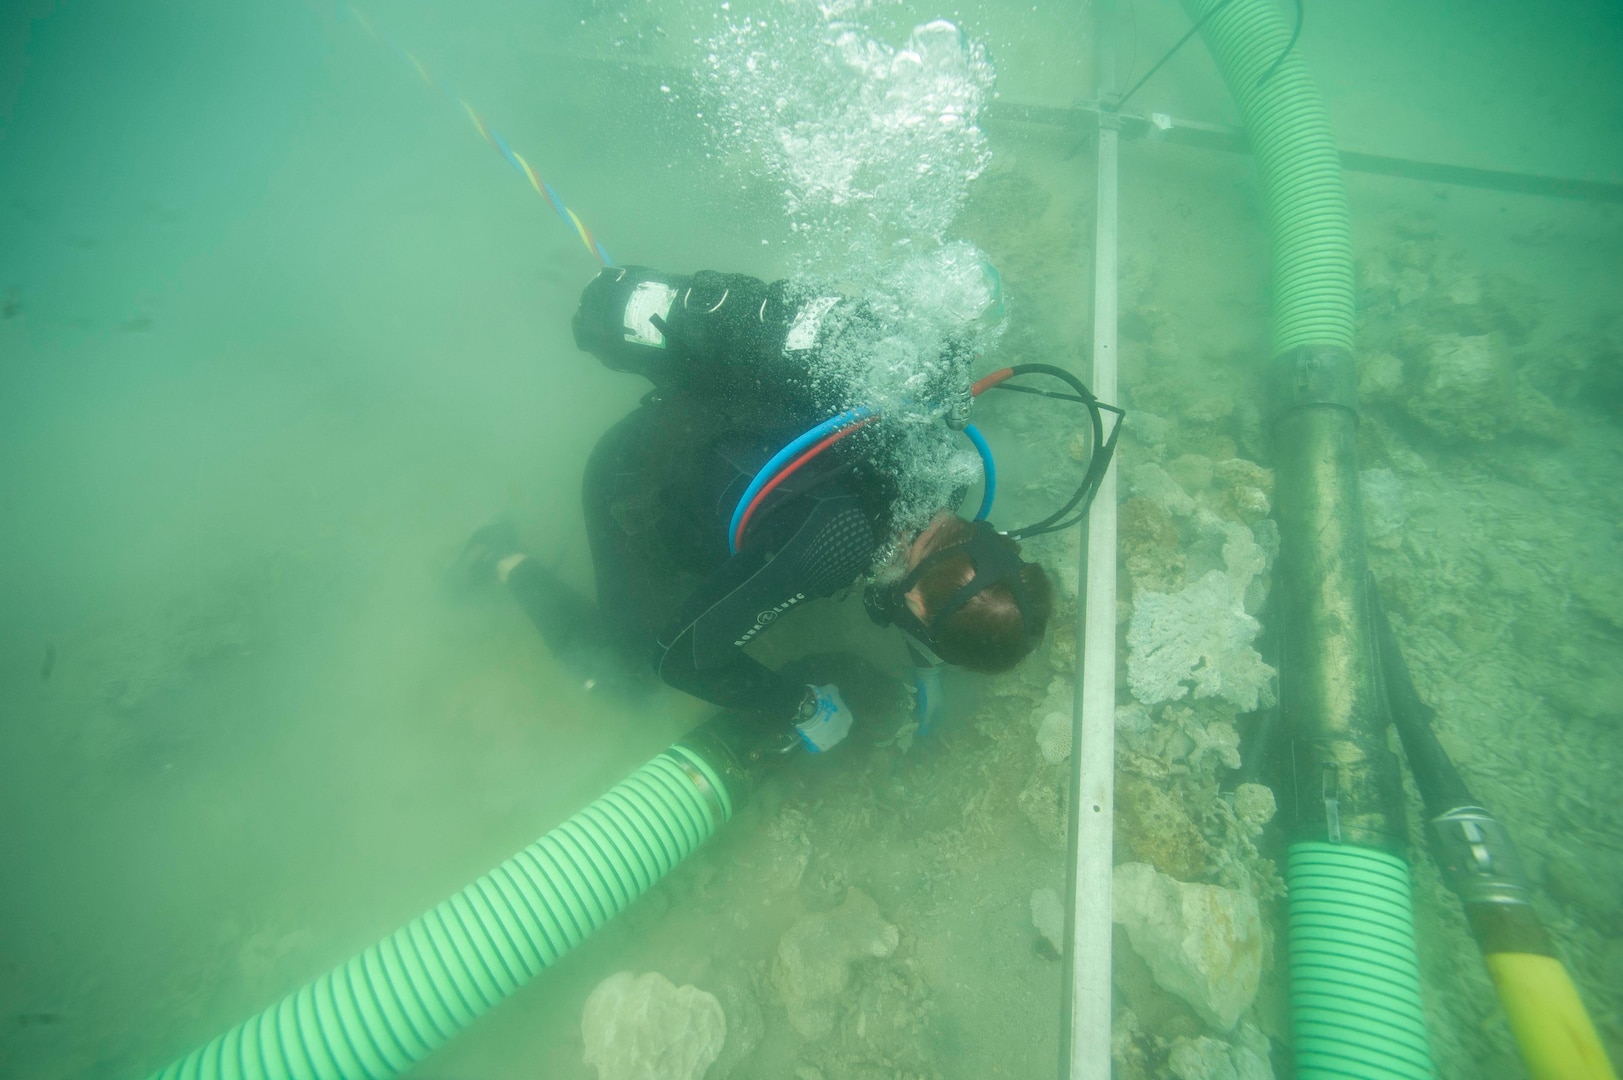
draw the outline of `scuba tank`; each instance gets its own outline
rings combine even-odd
[[[671,275],[640,266],[607,267],[586,287],[573,323],[576,344],[612,370],[640,375],[652,382],[659,398],[691,394],[726,416],[732,426],[761,430],[799,423],[817,414],[812,385],[815,358],[809,354],[835,307],[850,304],[840,296],[819,296],[789,282],[767,283],[751,276],[704,271],[691,275]]]
[[[607,267],[586,287],[573,322],[576,343],[611,369],[647,377],[661,396],[692,392],[745,427],[766,428],[825,415],[829,397],[848,397],[862,389],[837,385],[850,357],[867,352],[884,337],[885,327],[868,303],[789,281],[767,283],[747,275],[704,271],[691,275],[670,275],[641,266]],[[963,277],[945,317],[955,323],[934,372],[918,394],[924,407],[941,412],[950,427],[960,431],[969,423],[973,366],[979,357],[976,345],[1003,319],[1001,276],[985,259],[977,258],[972,274]],[[944,267],[954,277],[958,267]]]

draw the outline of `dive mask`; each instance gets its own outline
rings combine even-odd
[[[981,592],[998,584],[1007,584],[1021,613],[1026,638],[1031,639],[1034,629],[1021,572],[1027,564],[1005,544],[997,530],[985,521],[973,521],[968,537],[925,555],[902,579],[887,585],[871,585],[864,591],[864,604],[870,618],[879,626],[894,625],[939,655],[936,630]],[[906,603],[906,595],[929,569],[957,551],[964,553],[971,563],[972,575],[935,612],[928,612],[928,623],[915,615]]]

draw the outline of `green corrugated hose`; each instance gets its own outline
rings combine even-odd
[[[471,885],[364,952],[154,1076],[166,1080],[383,1080],[410,1067],[586,938],[659,880],[731,816],[734,801],[718,770],[700,753],[679,742],[646,764],[599,799]]]
[[[1240,108],[1258,167],[1267,210],[1272,251],[1274,354],[1305,346],[1336,346],[1350,349],[1353,341],[1354,283],[1348,207],[1340,161],[1320,97],[1297,50],[1284,53],[1291,35],[1274,2],[1262,0],[1185,0],[1185,8],[1197,21],[1219,7],[1202,28],[1206,42]],[[1264,82],[1263,78],[1278,61],[1278,66]]]
[[[1333,1077],[1417,1078],[1433,1076],[1421,1004],[1407,865],[1399,856],[1373,848],[1341,843],[1297,842],[1288,854],[1290,971],[1293,1044],[1298,1076],[1304,1080]],[[1299,349],[1350,349],[1353,341],[1354,290],[1348,206],[1339,160],[1322,102],[1299,53],[1286,49],[1292,36],[1273,0],[1184,0],[1192,19],[1206,19],[1203,31],[1210,50],[1240,108],[1259,169],[1271,237],[1275,356]]]
[[[1296,843],[1289,850],[1286,875],[1289,892],[1289,965],[1295,1059],[1298,1077],[1352,1076],[1372,1080],[1430,1078],[1432,1073],[1423,1016],[1413,934],[1410,879],[1406,862],[1394,854],[1363,847],[1322,843]]]

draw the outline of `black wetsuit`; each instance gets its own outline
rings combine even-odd
[[[756,514],[738,554],[728,553],[728,523],[744,488],[774,452],[830,414],[829,405],[818,403],[808,374],[818,355],[821,346],[854,319],[849,305],[738,275],[701,274],[687,279],[629,267],[605,272],[586,292],[576,323],[577,341],[611,367],[645,375],[657,384],[644,403],[602,437],[589,460],[583,484],[584,514],[595,567],[600,625],[623,653],[651,662],[664,682],[716,705],[782,719],[793,717],[806,688],[745,655],[745,646],[789,609],[852,586],[869,570],[887,530],[896,486],[874,462],[866,431],[840,442],[774,492]],[[533,563],[524,563],[509,582],[546,634],[552,586]],[[646,328],[630,294],[651,280],[670,307]],[[557,618],[553,607],[549,640],[587,633]],[[807,308],[818,315],[808,333]]]

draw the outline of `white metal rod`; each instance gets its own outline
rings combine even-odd
[[[1067,1018],[1068,1080],[1110,1080],[1114,723],[1116,688],[1117,473],[1114,460],[1105,474],[1089,517],[1080,575],[1085,589],[1078,627],[1079,667],[1074,692],[1069,910],[1068,915],[1069,1014]],[[1113,123],[1101,123],[1098,135],[1092,390],[1104,401],[1117,401],[1117,303],[1118,133]]]
[[[1079,558],[1078,656],[1073,691],[1073,724],[1067,877],[1065,1012],[1060,1080],[1111,1080],[1112,900],[1117,528],[1116,465],[1110,463],[1089,515]],[[1093,294],[1092,389],[1106,403],[1117,400],[1118,158],[1119,132],[1114,117],[1101,115],[1097,140]],[[1115,88],[1114,0],[1096,0],[1095,27],[1099,100]]]

